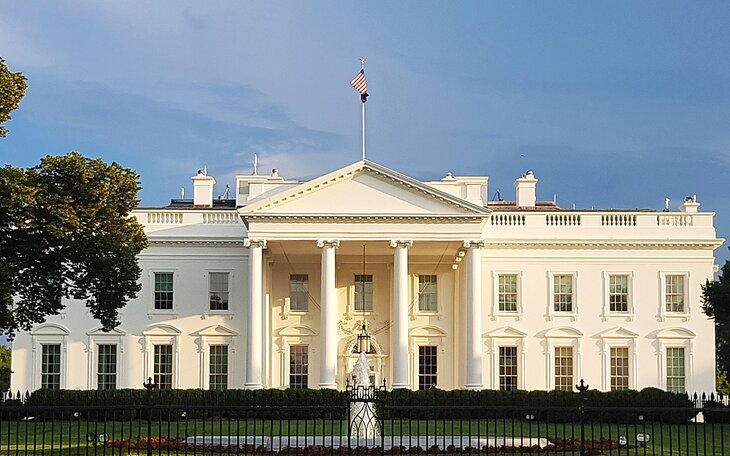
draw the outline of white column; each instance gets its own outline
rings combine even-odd
[[[245,386],[246,389],[260,389],[264,386],[262,380],[263,350],[262,340],[263,328],[263,311],[262,294],[263,290],[262,275],[262,252],[266,245],[266,240],[244,239],[244,245],[249,248],[248,274],[249,278],[248,297],[248,317],[246,323],[246,340],[247,344]]]
[[[466,389],[483,389],[482,366],[482,298],[481,275],[481,249],[485,244],[483,240],[465,241],[464,246],[467,250],[466,283]]]
[[[340,246],[340,240],[317,240],[317,246],[322,249],[321,266],[321,344],[320,377],[319,388],[326,388],[337,389],[336,381],[338,346],[337,328],[338,314],[338,306],[336,289],[335,258],[335,249]]]
[[[398,241],[394,240],[390,242],[390,246],[395,249],[394,258],[394,298],[392,344],[393,388],[410,388],[409,372],[408,329],[408,248],[413,246],[413,241]]]

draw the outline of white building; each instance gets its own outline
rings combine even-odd
[[[133,215],[144,225],[151,244],[140,256],[142,291],[122,312],[120,328],[105,334],[80,302],[69,302],[65,313],[17,337],[13,346],[12,389],[33,390],[44,387],[76,389],[139,388],[150,375],[164,388],[249,388],[274,387],[343,388],[356,357],[354,342],[363,322],[372,338],[371,366],[373,381],[395,387],[569,389],[581,378],[600,390],[654,386],[675,391],[714,391],[715,378],[714,327],[700,309],[701,286],[714,272],[713,251],[724,242],[716,237],[712,213],[701,213],[695,198],[688,198],[676,212],[639,210],[562,210],[553,203],[536,201],[536,178],[530,171],[515,181],[516,201],[487,201],[487,177],[451,176],[435,182],[421,182],[372,162],[363,160],[308,182],[288,181],[274,174],[238,176],[235,200],[213,200],[213,176],[194,176],[194,201],[173,201],[169,207],[135,210]]]

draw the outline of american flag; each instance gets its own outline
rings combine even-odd
[[[368,95],[368,91],[367,84],[365,74],[363,69],[352,79],[351,84],[361,95],[361,100],[364,104],[367,100]]]

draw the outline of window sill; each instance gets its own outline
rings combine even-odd
[[[411,315],[412,319],[414,320],[419,317],[435,317],[439,320],[441,320],[441,313],[437,311],[417,311],[412,314]]]
[[[147,314],[149,319],[151,319],[155,316],[162,316],[176,318],[178,317],[178,313],[176,311],[172,310],[150,310]]]
[[[684,322],[690,321],[689,320],[691,315],[688,313],[682,313],[676,312],[678,313],[670,312],[665,312],[659,315],[659,321],[664,321],[667,319],[680,319]]]
[[[550,312],[546,317],[547,321],[551,321],[557,318],[567,318],[571,320],[569,321],[576,321],[578,318],[578,313],[576,312]]]
[[[201,318],[204,319],[214,316],[224,316],[229,318],[227,319],[233,319],[233,318],[235,314],[230,310],[207,310],[201,314]]]
[[[522,312],[518,311],[512,312],[503,311],[492,314],[491,318],[493,321],[498,319],[499,318],[514,318],[515,321],[519,321],[523,319],[523,315],[524,316]]]

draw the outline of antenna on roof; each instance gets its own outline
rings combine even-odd
[[[203,171],[203,175],[206,176],[207,176],[207,165],[204,165]]]
[[[493,198],[493,201],[503,201],[501,194],[501,191],[498,189],[495,194]]]
[[[255,176],[258,175],[258,157],[256,153],[253,156],[253,174],[251,174]]]
[[[185,200],[185,188],[183,187],[180,188],[181,192],[181,199]]]
[[[226,184],[225,193],[224,191],[223,199],[229,199],[230,197],[230,188],[228,184]]]

